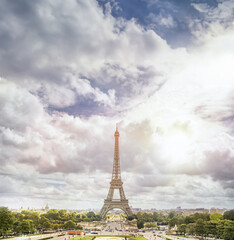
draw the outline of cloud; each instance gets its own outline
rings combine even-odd
[[[152,24],[157,24],[164,27],[168,28],[172,28],[176,26],[176,22],[174,21],[172,16],[170,15],[165,15],[165,16],[161,13],[158,15],[156,15],[152,13],[150,13],[147,18],[151,23]]]
[[[1,69],[2,76],[6,76],[17,82],[21,77],[20,85],[37,95],[51,108],[62,109],[75,105],[85,98],[91,99],[95,103],[113,108],[116,102],[121,103],[127,101],[127,94],[117,93],[112,87],[120,86],[123,90],[127,88],[132,93],[128,98],[138,95],[146,87],[145,95],[153,93],[147,89],[152,79],[161,75],[162,80],[157,80],[158,84],[149,88],[157,90],[157,85],[165,80],[166,69],[162,69],[163,63],[174,55],[164,40],[151,30],[146,31],[133,20],[127,21],[120,19],[115,19],[109,14],[104,15],[95,1],[86,1],[82,2],[70,1],[66,4],[61,1],[56,4],[43,2],[37,3],[28,3],[24,1],[19,5],[15,0],[10,4],[2,0],[1,5],[5,11],[1,12],[2,18],[2,39],[6,39],[0,54]],[[153,70],[153,65],[158,65],[159,70]],[[5,26],[10,26],[10,33]],[[103,84],[112,82],[108,86]],[[24,70],[27,65],[27,71]]]
[[[96,1],[69,1],[54,2],[40,1],[36,3],[25,1],[1,1],[0,8],[2,47],[0,51],[0,70],[3,77],[0,81],[0,153],[1,187],[1,202],[6,203],[9,198],[20,198],[19,205],[42,205],[49,201],[56,207],[64,207],[71,206],[75,208],[101,207],[102,202],[107,193],[111,176],[113,160],[115,123],[119,122],[120,136],[120,158],[125,191],[132,204],[148,208],[153,207],[200,206],[204,198],[208,199],[206,206],[231,207],[233,179],[233,88],[233,27],[212,20],[207,28],[198,19],[195,24],[191,23],[191,30],[200,40],[186,48],[172,48],[157,33],[142,26],[133,19],[114,18],[108,11],[104,13]],[[155,20],[163,26],[175,29],[174,18],[168,14]],[[218,6],[207,9],[210,15],[215,16],[219,9],[224,9],[225,3],[221,2]],[[200,10],[207,6],[199,5]],[[79,199],[79,207],[75,204]],[[225,16],[229,18],[228,11]]]
[[[192,6],[198,11],[202,13],[206,13],[205,19],[209,20],[218,21],[229,22],[233,20],[233,10],[234,6],[233,1],[227,0],[221,0],[223,1],[219,1],[218,5],[215,7],[211,6],[206,3],[191,3],[191,7]]]
[[[202,13],[205,13],[199,18],[195,19],[195,21],[191,21],[189,25],[190,25],[191,32],[195,38],[196,39],[195,43],[203,41],[203,43],[209,41],[209,39],[216,38],[217,36],[221,36],[222,33],[228,32],[228,30],[232,32],[233,30],[233,14],[234,6],[233,1],[232,1],[226,0],[228,1],[220,1],[216,7],[212,6],[207,5],[209,4],[203,3],[192,3],[191,5],[197,10]]]
[[[191,7],[192,6],[198,11],[202,13],[206,13],[212,8],[206,3],[191,3]]]

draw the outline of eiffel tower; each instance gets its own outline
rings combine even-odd
[[[129,206],[128,201],[125,196],[123,188],[123,183],[121,180],[120,160],[119,157],[119,137],[118,126],[116,126],[116,130],[114,135],[115,137],[114,158],[113,164],[112,179],[111,179],[109,191],[107,197],[104,201],[104,204],[100,212],[101,219],[102,218],[104,218],[108,211],[112,209],[117,208],[122,210],[129,216],[133,215],[132,211]],[[119,190],[120,199],[113,199],[114,192],[115,188]]]

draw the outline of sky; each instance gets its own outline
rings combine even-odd
[[[234,74],[233,70],[234,56],[234,0],[56,0],[40,0],[36,1],[22,0],[0,0],[0,206],[6,206],[10,208],[42,208],[48,203],[50,208],[65,209],[100,209],[107,195],[112,172],[115,127],[118,122],[120,137],[120,160],[124,190],[130,206],[143,209],[196,208],[201,207],[234,208]]]

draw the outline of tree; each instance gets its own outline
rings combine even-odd
[[[79,224],[76,226],[76,229],[81,230],[84,228]]]
[[[213,221],[219,221],[223,218],[222,214],[218,213],[214,213],[210,214],[210,220]]]
[[[155,223],[146,223],[145,226],[147,228],[156,228],[157,227]]]
[[[208,221],[204,223],[205,233],[207,237],[209,235],[216,236],[217,232],[217,221]]]
[[[138,229],[144,228],[144,222],[145,221],[141,220],[138,219],[137,221],[137,225]]]
[[[202,219],[198,219],[195,224],[195,233],[198,235],[203,237],[203,236],[205,232],[204,224],[204,220]]]
[[[91,218],[95,217],[95,213],[92,211],[91,211],[87,213],[87,217],[90,218]]]
[[[58,230],[60,228],[60,224],[53,224],[52,228],[55,230]]]
[[[54,209],[49,210],[47,213],[43,214],[43,217],[44,215],[47,219],[54,220],[59,220],[60,218],[58,210]]]
[[[199,219],[203,219],[205,221],[209,221],[210,220],[210,216],[209,213],[196,213],[192,215],[195,221]]]
[[[46,230],[51,229],[52,225],[49,220],[50,219],[45,218],[47,217],[42,216],[39,222],[39,227],[37,228],[44,230],[42,231]]]
[[[168,223],[170,228],[171,228],[178,224],[178,218],[176,217],[172,217],[174,218],[170,219]]]
[[[222,220],[217,223],[216,236],[217,238],[221,238],[223,234],[224,230],[224,226],[225,220]]]
[[[58,213],[59,220],[60,218],[62,221],[66,221],[71,220],[70,218],[72,218],[74,220],[75,220],[75,216],[73,214],[71,215],[68,214],[66,210],[59,210]]]
[[[13,232],[16,233],[21,233],[21,222],[20,221],[16,221],[15,223],[14,221],[13,228]]]
[[[0,207],[0,231],[1,237],[2,235],[7,233],[7,231],[11,230],[13,226],[13,218],[12,213],[7,209],[9,208],[4,207]]]
[[[195,228],[195,223],[189,223],[187,226],[187,232],[193,235],[194,235],[196,231]]]
[[[184,235],[186,232],[186,224],[182,224],[178,226],[177,232]]]
[[[129,216],[126,218],[130,221],[134,219],[134,216],[132,215],[130,216]]]
[[[20,225],[20,232],[23,233],[33,233],[35,232],[35,228],[32,220],[26,220],[26,219],[22,221]]]
[[[234,209],[232,209],[232,210],[224,212],[223,218],[225,219],[234,221]]]
[[[24,218],[25,219],[32,220],[35,226],[38,227],[39,222],[40,218],[40,213],[38,212],[28,211],[24,210],[26,211],[22,211],[21,214],[22,216],[19,216],[21,219],[21,223]],[[23,217],[23,219],[22,218]]]
[[[224,229],[222,237],[226,240],[234,240],[234,221],[229,220],[225,220],[224,225]]]
[[[168,218],[171,219],[175,217],[179,218],[183,215],[182,214],[175,211],[171,211],[170,213],[169,211]]]
[[[158,216],[160,215],[156,212],[153,212],[153,217],[154,221],[158,222],[156,221],[158,221]]]
[[[66,229],[76,229],[76,225],[75,222],[72,221],[72,220],[68,220],[70,221],[65,222],[63,226],[65,230]]]
[[[195,219],[193,215],[189,216],[186,216],[184,220],[185,224],[194,223],[195,221]]]

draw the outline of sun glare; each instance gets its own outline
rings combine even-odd
[[[163,137],[162,142],[161,153],[163,157],[168,159],[169,160],[179,162],[183,162],[187,160],[188,154],[190,148],[191,140],[187,134],[181,131],[175,131],[177,132],[170,133]]]

